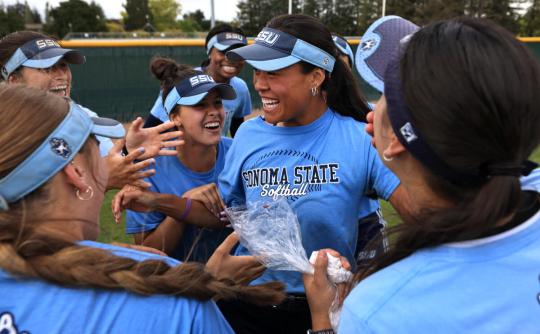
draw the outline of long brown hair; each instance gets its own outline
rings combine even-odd
[[[283,298],[283,284],[276,282],[255,286],[243,286],[228,280],[218,280],[204,270],[204,265],[196,263],[185,263],[172,267],[160,260],[153,259],[140,262],[127,258],[117,256],[106,250],[82,246],[78,244],[58,228],[51,228],[51,224],[47,224],[48,200],[52,191],[51,181],[47,183],[17,202],[9,204],[9,210],[0,212],[0,268],[18,276],[38,278],[57,284],[95,288],[121,289],[140,294],[166,294],[206,300],[211,299],[241,299],[259,305],[278,304]],[[63,120],[69,108],[68,101],[43,91],[16,85],[0,85],[0,144],[4,149],[0,159],[0,177],[4,177],[34,151]],[[90,150],[82,150],[81,154],[88,155]]]
[[[528,49],[506,30],[486,20],[464,18],[434,23],[422,29],[412,36],[400,63],[400,68],[405,102],[410,111],[414,125],[434,152],[456,171],[470,170],[489,171],[492,166],[520,166],[540,143],[540,114],[537,109],[540,104],[540,66]],[[389,251],[373,261],[369,267],[355,276],[356,282],[422,249],[434,247],[445,243],[476,239],[497,233],[501,230],[500,222],[510,220],[523,200],[518,175],[501,175],[486,173],[487,177],[478,183],[465,184],[453,182],[436,175],[424,166],[422,173],[432,191],[453,205],[446,209],[425,208],[413,219],[390,231],[395,237]],[[502,229],[509,229],[512,225],[506,224]]]

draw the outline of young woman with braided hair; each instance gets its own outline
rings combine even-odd
[[[374,259],[367,269],[356,274],[352,290],[344,300],[338,333],[536,333],[540,327],[540,184],[537,171],[528,175],[536,165],[527,159],[540,142],[540,65],[527,48],[510,33],[497,25],[481,19],[462,18],[433,23],[410,35],[396,39],[394,29],[380,29],[375,43],[388,39],[400,45],[393,54],[386,49],[382,57],[388,57],[384,78],[384,94],[373,113],[368,116],[376,147],[385,164],[400,178],[402,186],[409,193],[412,212],[396,230],[390,250]],[[327,260],[322,251],[315,265],[315,276],[305,276],[304,281],[311,309],[314,329],[332,334],[328,310],[336,293],[325,276]]]
[[[233,333],[211,299],[242,299],[261,304],[278,303],[282,298],[281,285],[277,283],[249,287],[238,284],[243,279],[236,275],[238,259],[227,255],[234,242],[234,235],[225,241],[206,266],[195,263],[180,263],[172,259],[95,242],[99,229],[99,210],[107,183],[107,170],[100,156],[95,135],[118,138],[125,134],[121,124],[109,119],[92,119],[75,104],[46,92],[14,85],[0,85],[0,144],[4,149],[0,159],[0,331],[42,333],[58,332],[97,333],[134,332]]]

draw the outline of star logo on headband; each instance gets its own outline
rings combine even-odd
[[[329,61],[329,59],[325,57],[323,60],[323,64],[326,65],[328,65]]]
[[[60,138],[51,138],[49,142],[51,146],[51,150],[56,154],[62,157],[67,159],[71,154],[71,149],[68,144],[64,139]]]
[[[361,50],[363,51],[367,51],[371,49],[376,45],[376,41],[373,39],[369,39],[367,40],[362,42],[361,45]]]
[[[414,129],[410,123],[408,122],[400,128],[400,131],[405,140],[409,143],[417,139],[418,138],[416,134],[415,133]]]

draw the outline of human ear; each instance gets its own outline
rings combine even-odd
[[[80,191],[85,192],[89,186],[85,179],[85,172],[83,168],[77,165],[73,161],[67,165],[63,168],[63,172],[66,177],[68,183]]]
[[[393,132],[391,133],[390,138],[390,142],[386,148],[384,149],[383,154],[386,158],[392,159],[397,156],[407,151],[406,149]]]
[[[311,73],[311,86],[319,88],[321,86],[325,79],[325,72],[323,69],[319,68],[315,68]]]

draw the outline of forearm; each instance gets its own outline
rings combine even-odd
[[[161,250],[169,255],[173,252],[182,238],[185,228],[185,224],[167,216],[158,226],[157,228],[149,232],[143,232],[135,235],[135,242],[136,244],[150,247]]]
[[[220,220],[205,207],[201,202],[194,200],[191,203],[191,207],[186,215],[187,199],[179,197],[175,195],[167,194],[159,194],[156,206],[154,209],[168,216],[183,222],[197,226],[211,228],[215,229],[224,227]]]

